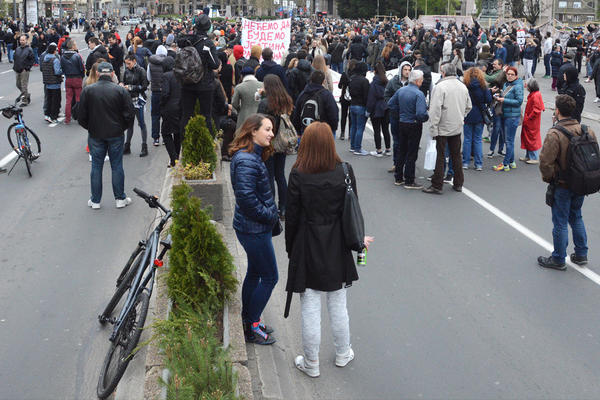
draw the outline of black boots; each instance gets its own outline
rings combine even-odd
[[[139,156],[142,157],[144,157],[148,155],[148,147],[146,143],[142,144],[142,148],[141,152]]]
[[[131,143],[125,143],[124,146],[123,154],[129,154],[131,153],[130,144]]]

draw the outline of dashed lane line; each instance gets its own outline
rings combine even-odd
[[[497,217],[529,239],[536,243],[549,252],[553,252],[553,245],[523,225],[518,222],[508,215],[471,191],[463,187],[462,192],[468,197],[490,212]],[[567,258],[566,264],[589,279],[600,286],[600,275],[585,267],[579,266],[571,262]]]

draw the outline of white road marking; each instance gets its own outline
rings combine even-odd
[[[553,244],[547,241],[503,212],[494,206],[471,191],[463,187],[462,192],[468,197],[490,212],[513,228],[549,252],[553,252]],[[579,266],[573,263],[567,258],[565,263],[595,283],[600,285],[600,275],[599,275],[587,268]]]
[[[59,124],[57,123],[50,123],[48,126],[48,127],[53,128],[57,126]]]
[[[5,74],[11,72],[12,72],[12,70],[8,70],[6,71],[0,72],[0,74]]]
[[[18,157],[17,153],[15,151],[11,151],[11,153],[7,155],[3,158],[0,161],[0,168],[3,168],[16,158]]]

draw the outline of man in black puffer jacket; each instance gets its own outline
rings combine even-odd
[[[16,85],[20,92],[19,99],[22,101],[21,106],[27,106],[30,102],[30,95],[28,91],[29,73],[35,62],[35,57],[33,51],[27,44],[27,35],[22,35],[19,39],[19,46],[15,51],[13,69],[16,74]]]
[[[102,192],[102,170],[105,157],[108,153],[111,163],[113,190],[117,208],[122,208],[129,204],[132,200],[126,197],[124,189],[124,173],[122,164],[123,146],[123,132],[134,120],[134,111],[128,91],[116,85],[112,81],[113,70],[110,63],[101,63],[98,68],[99,78],[98,82],[85,88],[82,92],[78,112],[78,122],[89,134],[88,141],[92,158],[91,185],[91,197],[88,201],[88,205],[93,209],[99,209]]]
[[[148,86],[148,82],[146,78],[146,71],[137,65],[137,59],[132,53],[126,57],[125,62],[126,66],[123,77],[123,81],[119,84],[128,90],[132,104],[135,109],[135,115],[141,130],[142,146],[140,157],[148,156],[147,139],[147,131],[144,119],[144,106],[146,103],[146,91]],[[127,136],[124,148],[124,154],[130,154],[131,139],[133,135],[133,131],[134,119],[132,119],[127,130]]]
[[[86,76],[89,76],[89,71],[90,73],[92,67],[96,62],[97,60],[101,58],[107,61],[109,60],[108,53],[106,49],[100,42],[97,38],[93,37],[88,40],[88,48],[91,50],[86,60],[86,65],[85,63],[86,71]]]
[[[357,60],[362,61],[367,55],[366,48],[363,43],[361,36],[357,35],[353,39],[348,52],[348,58]]]

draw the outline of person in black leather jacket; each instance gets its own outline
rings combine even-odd
[[[133,105],[136,110],[136,117],[141,130],[142,146],[140,157],[147,156],[148,152],[147,145],[147,131],[144,116],[144,107],[146,103],[146,91],[148,87],[148,81],[146,77],[146,71],[137,65],[137,61],[135,55],[128,55],[125,60],[126,67],[123,76],[123,81],[119,84],[128,90]],[[131,139],[133,135],[133,130],[134,120],[132,119],[127,130],[127,136],[124,148],[124,154],[131,154]]]
[[[22,101],[21,106],[27,106],[30,102],[30,95],[28,91],[29,74],[31,69],[34,64],[35,60],[34,54],[31,48],[27,44],[27,35],[21,35],[19,39],[19,46],[15,51],[13,69],[16,74],[16,85],[20,92],[19,99]]]
[[[102,170],[105,157],[108,153],[111,163],[113,192],[116,200],[117,208],[122,208],[130,203],[131,199],[127,198],[124,191],[124,173],[122,165],[123,145],[123,132],[134,119],[134,111],[129,94],[124,88],[118,86],[112,82],[113,67],[108,63],[101,63],[98,68],[99,80],[95,84],[87,86],[82,92],[78,109],[78,123],[89,132],[88,143],[92,159],[90,181],[91,179],[91,197],[87,204],[94,209],[100,208],[100,202],[102,194]]]
[[[188,84],[182,85],[182,96],[181,100],[182,112],[180,131],[183,140],[183,135],[185,127],[193,114],[196,103],[198,101],[200,108],[200,112],[206,119],[209,130],[213,132],[212,114],[213,92],[215,89],[215,76],[213,71],[219,68],[220,62],[214,42],[208,38],[207,33],[211,27],[211,21],[207,15],[201,14],[196,20],[195,28],[196,34],[183,39],[179,45],[182,48],[189,44],[194,46],[198,52],[204,68],[204,74],[201,80],[195,84]]]

